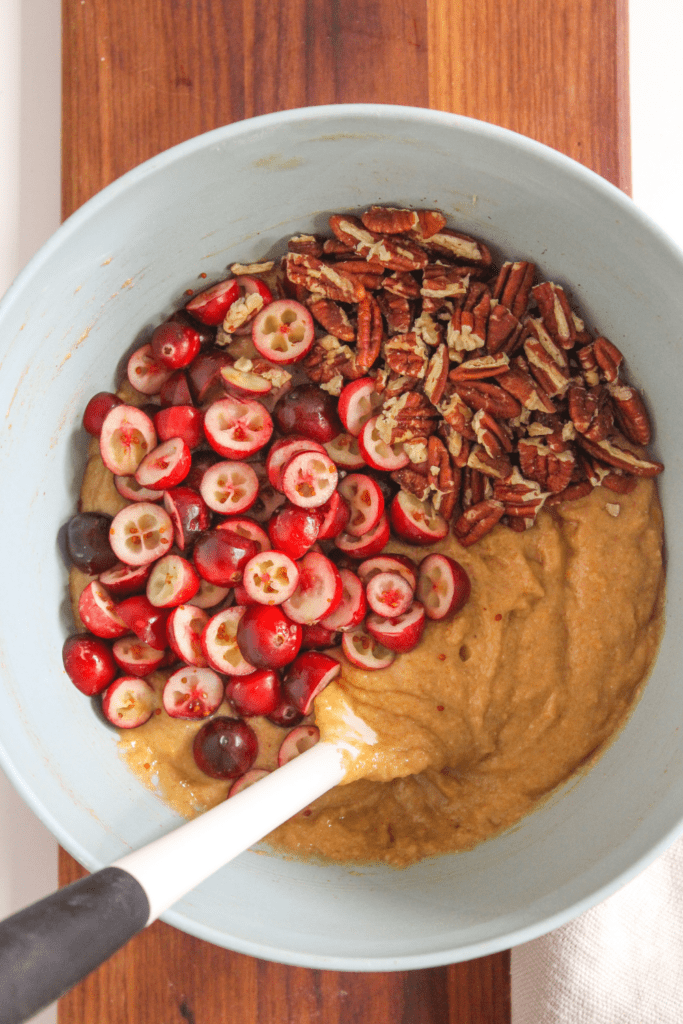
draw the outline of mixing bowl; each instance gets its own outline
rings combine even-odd
[[[234,259],[245,263],[282,250],[288,234],[325,229],[329,213],[380,202],[440,208],[460,230],[488,239],[496,252],[536,261],[544,277],[571,286],[578,312],[624,351],[632,381],[645,390],[654,411],[657,456],[667,465],[660,484],[667,525],[668,588],[667,629],[653,675],[626,726],[595,767],[571,781],[516,827],[468,853],[439,857],[402,870],[301,862],[261,850],[247,852],[166,913],[165,921],[202,939],[259,957],[318,969],[385,970],[428,967],[489,954],[549,931],[608,895],[642,869],[680,833],[683,821],[683,706],[679,667],[683,662],[683,535],[677,528],[683,501],[678,441],[683,435],[683,406],[679,376],[683,314],[683,256],[621,192],[586,169],[535,142],[487,124],[439,112],[393,106],[355,105],[285,111],[220,128],[161,154],[124,176],[89,201],[60,228],[15,282],[0,306],[2,577],[0,732],[2,766],[27,802],[67,850],[91,871],[173,828],[181,819],[135,779],[116,754],[116,738],[62,672],[61,645],[72,626],[66,598],[67,572],[57,552],[56,533],[73,511],[85,455],[80,418],[90,394],[113,386],[121,353],[179,303],[200,272],[218,281]]]

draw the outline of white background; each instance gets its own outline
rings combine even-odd
[[[0,0],[0,296],[41,244],[54,232],[60,222],[60,0]],[[683,146],[680,129],[681,113],[680,48],[683,44],[683,6],[679,0],[630,0],[630,57],[633,170],[633,195],[637,203],[683,248]],[[57,850],[55,841],[29,811],[0,772],[0,919],[57,887]],[[53,1024],[57,1017],[53,1006],[34,1019],[41,1024]]]

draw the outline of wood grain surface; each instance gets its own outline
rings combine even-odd
[[[97,191],[137,164],[170,146],[222,124],[280,109],[337,102],[382,102],[438,108],[482,119],[520,132],[573,156],[626,191],[630,190],[627,58],[627,0],[372,0],[77,0],[63,0],[63,216],[67,216]],[[158,921],[59,1002],[58,1024],[336,1024],[508,1024],[510,1018],[509,953],[503,953],[462,964],[413,972],[358,974],[292,968],[253,959],[201,942]],[[65,885],[86,873],[67,853],[60,851],[60,882]]]

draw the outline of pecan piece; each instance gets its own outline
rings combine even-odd
[[[366,295],[364,286],[353,276],[344,274],[334,269],[334,267],[312,256],[296,253],[289,253],[286,258],[286,269],[287,277],[292,283],[302,285],[312,292],[317,292],[330,299],[343,302],[360,302]]]
[[[494,458],[505,453],[511,453],[513,449],[512,435],[506,425],[497,421],[488,413],[481,409],[476,412],[472,420],[472,426],[478,442],[490,457]]]
[[[460,381],[455,384],[455,391],[473,411],[484,410],[496,419],[513,419],[520,415],[522,407],[515,397],[496,384],[483,381]]]
[[[397,397],[385,399],[384,404],[376,422],[376,427],[381,438],[388,444],[400,443],[417,438],[430,436],[436,429],[438,414],[426,397],[421,392],[407,391]]]
[[[425,377],[428,365],[428,359],[427,348],[413,331],[402,335],[395,335],[386,342],[384,349],[385,358],[390,369],[396,373],[421,379]]]
[[[471,439],[475,436],[469,425],[473,415],[472,409],[454,389],[449,393],[447,389],[442,399],[437,404],[437,408],[446,423],[459,433]]]
[[[353,276],[369,291],[374,291],[381,287],[383,280],[383,269],[381,266],[372,264],[371,261],[347,259],[338,261],[333,264],[335,269],[345,274]]]
[[[442,441],[437,436],[433,435],[429,437],[428,445],[427,462],[431,485],[435,493],[432,497],[432,504],[435,510],[448,520],[452,517],[457,501],[456,480],[449,454]]]
[[[563,490],[554,494],[550,494],[546,500],[546,505],[551,506],[567,501],[577,500],[590,494],[593,489],[593,485],[589,480],[585,480],[575,483],[571,483]]]
[[[537,482],[542,485],[544,489],[552,493],[557,493],[565,489],[572,480],[576,464],[576,457],[573,451],[568,447],[563,451],[555,451],[547,444],[543,438],[523,438],[518,441],[518,450],[521,473],[526,478]]]
[[[429,346],[435,347],[442,343],[443,339],[443,332],[441,327],[433,318],[429,313],[422,312],[420,316],[416,318],[412,326],[417,335]]]
[[[384,289],[394,295],[401,296],[407,299],[417,299],[420,295],[420,286],[413,276],[407,272],[394,272],[384,278],[382,284]]]
[[[614,422],[613,408],[609,402],[609,397],[604,387],[599,386],[589,389],[580,384],[572,384],[567,392],[568,410],[571,421],[578,432],[597,442],[607,438],[612,430]]]
[[[458,298],[464,296],[467,292],[469,281],[469,273],[466,268],[435,263],[427,265],[424,269],[420,293],[424,299],[437,300],[444,300],[450,298]],[[433,303],[432,311],[440,306],[443,302]]]
[[[471,449],[468,457],[467,464],[471,469],[475,469],[486,476],[501,480],[505,479],[513,472],[513,467],[511,462],[507,455],[503,454],[491,456],[487,453],[483,446],[479,444],[474,444]]]
[[[339,241],[346,245],[351,245],[360,256],[375,261],[388,269],[398,271],[421,270],[428,262],[426,253],[418,246],[404,237],[399,238],[389,235],[383,235],[368,231],[357,217],[342,215],[332,215],[329,220],[330,227]]]
[[[453,531],[456,538],[463,547],[471,546],[492,530],[502,517],[505,511],[505,507],[503,503],[494,499],[486,499],[473,505],[464,512],[453,525]]]
[[[562,287],[551,282],[543,282],[532,288],[532,293],[539,309],[544,326],[554,341],[564,349],[571,349],[575,346],[577,333],[573,315],[565,292]]]
[[[385,289],[376,297],[385,318],[389,334],[405,334],[410,330],[412,317],[409,299],[395,293],[390,293]]]
[[[623,356],[619,349],[605,337],[602,336],[595,339],[593,343],[593,350],[595,358],[605,380],[609,383],[613,383],[617,380],[620,366],[623,361]]]
[[[592,387],[598,384],[600,380],[599,368],[594,349],[594,344],[591,342],[581,347],[576,350],[576,355],[581,366],[583,376],[587,386]]]
[[[497,378],[497,383],[512,395],[527,409],[531,411],[541,411],[549,413],[555,412],[555,406],[548,395],[533,378],[529,372],[527,364],[521,357],[517,357],[507,372]]]
[[[455,383],[480,381],[486,378],[497,377],[509,370],[509,358],[504,352],[494,356],[490,355],[471,358],[449,372],[449,379]]]
[[[647,410],[640,394],[630,385],[615,383],[607,386],[614,405],[619,426],[626,437],[634,443],[643,446],[649,444],[651,437],[651,425]]]
[[[662,463],[639,456],[628,448],[617,443],[617,439],[612,438],[594,442],[582,435],[577,438],[580,445],[590,454],[602,462],[621,470],[627,474],[645,477],[654,477],[662,472],[664,468]]]
[[[373,233],[398,234],[412,230],[420,226],[417,211],[413,210],[373,205],[361,215],[360,219],[365,227]]]
[[[418,466],[414,465],[407,466],[390,474],[392,480],[399,485],[402,490],[413,495],[422,501],[426,500],[429,496],[431,489],[431,483],[425,463]]]
[[[536,268],[533,263],[524,261],[511,262],[507,261],[501,267],[493,289],[493,296],[519,320],[526,313]]]
[[[448,353],[446,345],[442,344],[436,350],[431,357],[428,364],[425,378],[424,389],[425,393],[433,405],[437,406],[443,397],[448,377],[449,367]]]
[[[354,353],[348,346],[340,344],[339,339],[329,334],[316,341],[308,354],[302,359],[302,364],[311,380],[322,385],[328,384],[336,378],[347,376],[352,380],[354,375]],[[356,376],[360,377],[364,373],[358,372]]]
[[[491,252],[485,244],[470,236],[460,233],[448,228],[444,228],[440,231],[431,235],[424,243],[427,249],[443,254],[457,262],[475,266],[489,267],[492,262]]]
[[[288,240],[288,247],[289,251],[304,255],[309,255],[318,258],[323,255],[323,243],[320,239],[313,235],[307,234],[295,235]]]
[[[355,331],[345,310],[339,305],[330,299],[319,299],[310,303],[308,307],[313,316],[329,334],[346,341],[355,341]]]
[[[527,321],[524,331],[524,352],[531,372],[548,396],[552,397],[564,394],[570,379],[568,361],[563,349],[556,344],[545,329],[542,321],[532,318]]]
[[[543,492],[540,485],[537,481],[525,479],[516,468],[507,480],[496,481],[493,486],[494,498],[505,503],[505,515],[515,518],[529,519],[533,521],[549,496],[547,492]]]
[[[358,303],[356,364],[360,370],[367,370],[374,364],[380,353],[383,337],[383,328],[380,308],[376,300],[371,296],[366,296]]]

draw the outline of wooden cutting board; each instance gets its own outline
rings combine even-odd
[[[110,181],[166,148],[219,125],[279,109],[339,102],[381,102],[437,108],[482,119],[526,134],[574,157],[628,192],[631,188],[627,61],[627,0],[432,0],[110,0],[63,0],[63,214],[65,218]],[[59,1002],[59,1024],[382,1024],[509,1024],[509,952],[466,963],[405,973],[350,974],[287,967],[250,958],[201,942],[158,921]],[[86,873],[68,854],[60,850],[60,882],[65,885]]]

